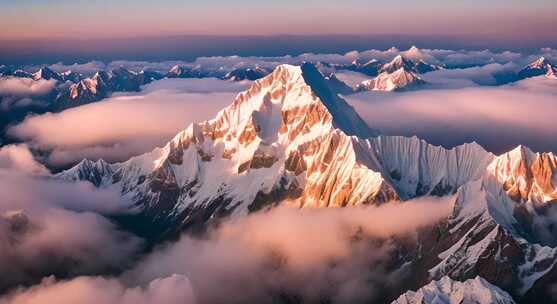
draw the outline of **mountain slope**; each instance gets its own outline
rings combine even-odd
[[[533,77],[544,75],[551,77],[555,75],[557,71],[557,67],[551,63],[544,57],[540,57],[540,58],[533,62],[528,65],[519,71],[518,76],[519,79],[523,79]]]
[[[463,282],[453,281],[448,277],[444,277],[437,281],[433,281],[414,292],[409,290],[397,299],[390,304],[514,304],[512,297],[498,287],[491,284],[482,278],[478,277]]]

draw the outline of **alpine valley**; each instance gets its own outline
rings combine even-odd
[[[445,69],[441,66],[397,56],[391,62],[357,61],[343,65],[305,63],[229,70],[218,77],[234,81],[255,80],[247,90],[241,93],[212,119],[190,125],[162,147],[120,163],[109,163],[103,160],[84,160],[72,168],[54,175],[54,179],[73,182],[88,181],[100,189],[116,189],[126,201],[131,202],[132,215],[116,219],[155,245],[178,239],[183,233],[200,238],[224,221],[267,212],[286,206],[301,210],[355,208],[366,206],[404,205],[418,198],[437,197],[448,198],[452,204],[450,214],[439,221],[418,229],[413,237],[389,236],[368,241],[391,243],[395,248],[388,257],[388,268],[407,273],[384,289],[377,301],[389,303],[551,303],[552,287],[557,277],[557,229],[549,220],[557,203],[557,157],[552,153],[536,153],[523,145],[496,156],[473,142],[448,149],[430,144],[416,137],[386,136],[366,123],[343,96],[357,91],[368,90],[395,91],[417,89],[428,84],[420,75]],[[70,73],[59,75],[44,69],[31,77],[70,79],[75,82],[59,95],[63,108],[77,98],[89,103],[105,92],[138,90],[140,84],[164,77],[160,74],[136,73],[118,69],[82,79]],[[556,68],[542,58],[520,71],[513,80],[535,76],[551,78]],[[341,71],[358,72],[372,78],[352,87],[339,80]],[[303,299],[278,287],[272,291],[274,303],[301,303]],[[165,77],[198,77],[202,71],[175,66]],[[331,303],[332,299],[320,299],[317,303]]]

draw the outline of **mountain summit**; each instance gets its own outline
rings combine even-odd
[[[397,70],[391,73],[386,72],[380,73],[377,77],[373,79],[367,80],[358,85],[357,90],[364,91],[397,91],[406,90],[418,87],[422,85],[426,84],[426,82],[413,72],[409,71],[403,67],[402,67]]]
[[[519,79],[523,79],[533,77],[544,75],[551,78],[553,76],[557,73],[557,67],[551,63],[545,57],[541,57],[534,61],[519,71],[518,75]]]

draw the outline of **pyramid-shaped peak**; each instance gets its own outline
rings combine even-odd
[[[541,64],[545,64],[548,63],[548,60],[543,56],[542,56],[533,63]]]
[[[57,80],[61,80],[61,79],[60,75],[52,70],[48,67],[42,67],[42,68],[37,71],[37,72],[33,74],[34,79],[36,80],[41,79],[48,80],[53,79]]]
[[[554,67],[553,66],[549,60],[543,56],[541,56],[541,57],[529,64],[527,67],[528,68],[543,69],[547,67],[547,66],[552,67]]]
[[[403,63],[408,62],[410,61],[405,58],[405,57],[400,54],[396,56],[395,56],[393,60],[392,59],[391,63]]]
[[[409,60],[399,54],[390,62],[382,66],[379,72],[384,73],[382,72],[392,73],[402,68],[408,71],[413,71],[414,69],[414,64]]]
[[[372,137],[378,134],[375,130],[371,129],[349,104],[331,90],[329,82],[317,68],[312,63],[305,63],[300,66],[284,64],[276,67],[272,73],[256,81],[245,91],[238,94],[232,104],[220,111],[214,119],[202,124],[205,133],[218,134],[219,137],[236,138],[241,142],[250,142],[257,137],[267,144],[275,142],[278,136],[289,130],[311,129],[315,124],[319,124],[323,132],[329,132],[331,127],[339,129],[348,135],[353,135],[364,138]],[[187,132],[186,137],[194,135]]]

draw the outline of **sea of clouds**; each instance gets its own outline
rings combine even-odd
[[[0,147],[0,269],[9,274],[0,277],[1,304],[72,303],[130,304],[135,303],[270,303],[278,296],[290,296],[315,302],[325,298],[340,303],[379,299],[410,274],[400,265],[393,266],[391,258],[397,247],[392,238],[413,239],[416,231],[436,223],[451,214],[454,198],[429,198],[374,207],[333,210],[300,210],[284,207],[223,222],[201,238],[184,235],[176,242],[161,244],[147,253],[145,240],[120,226],[114,217],[132,212],[130,204],[114,189],[97,189],[88,183],[68,183],[53,179],[47,166],[68,166],[84,158],[120,161],[162,145],[190,124],[212,118],[251,83],[206,79],[166,79],[144,86],[140,92],[115,94],[106,100],[55,113],[30,116],[7,131],[24,143]],[[364,92],[345,97],[371,126],[386,134],[417,135],[433,143],[452,146],[475,140],[491,151],[500,152],[522,143],[538,151],[557,151],[557,145],[552,139],[557,129],[556,80],[539,77],[505,85],[497,85],[497,76],[518,69],[536,57],[511,52],[427,50],[402,51],[406,57],[462,68],[437,71],[422,75],[430,84],[422,90],[403,92]],[[272,67],[280,63],[299,63],[303,61],[321,61],[348,63],[357,58],[389,60],[401,51],[392,49],[385,51],[352,52],[345,54],[309,54],[293,57],[208,57],[186,64],[216,69],[258,65]],[[51,67],[60,71],[70,68],[85,73],[114,66],[165,71],[177,62],[155,63],[120,61],[107,64],[99,62],[70,65],[57,64]],[[51,84],[9,80],[0,85],[0,93],[20,98],[49,93]],[[540,52],[556,62],[557,51],[543,48]]]

